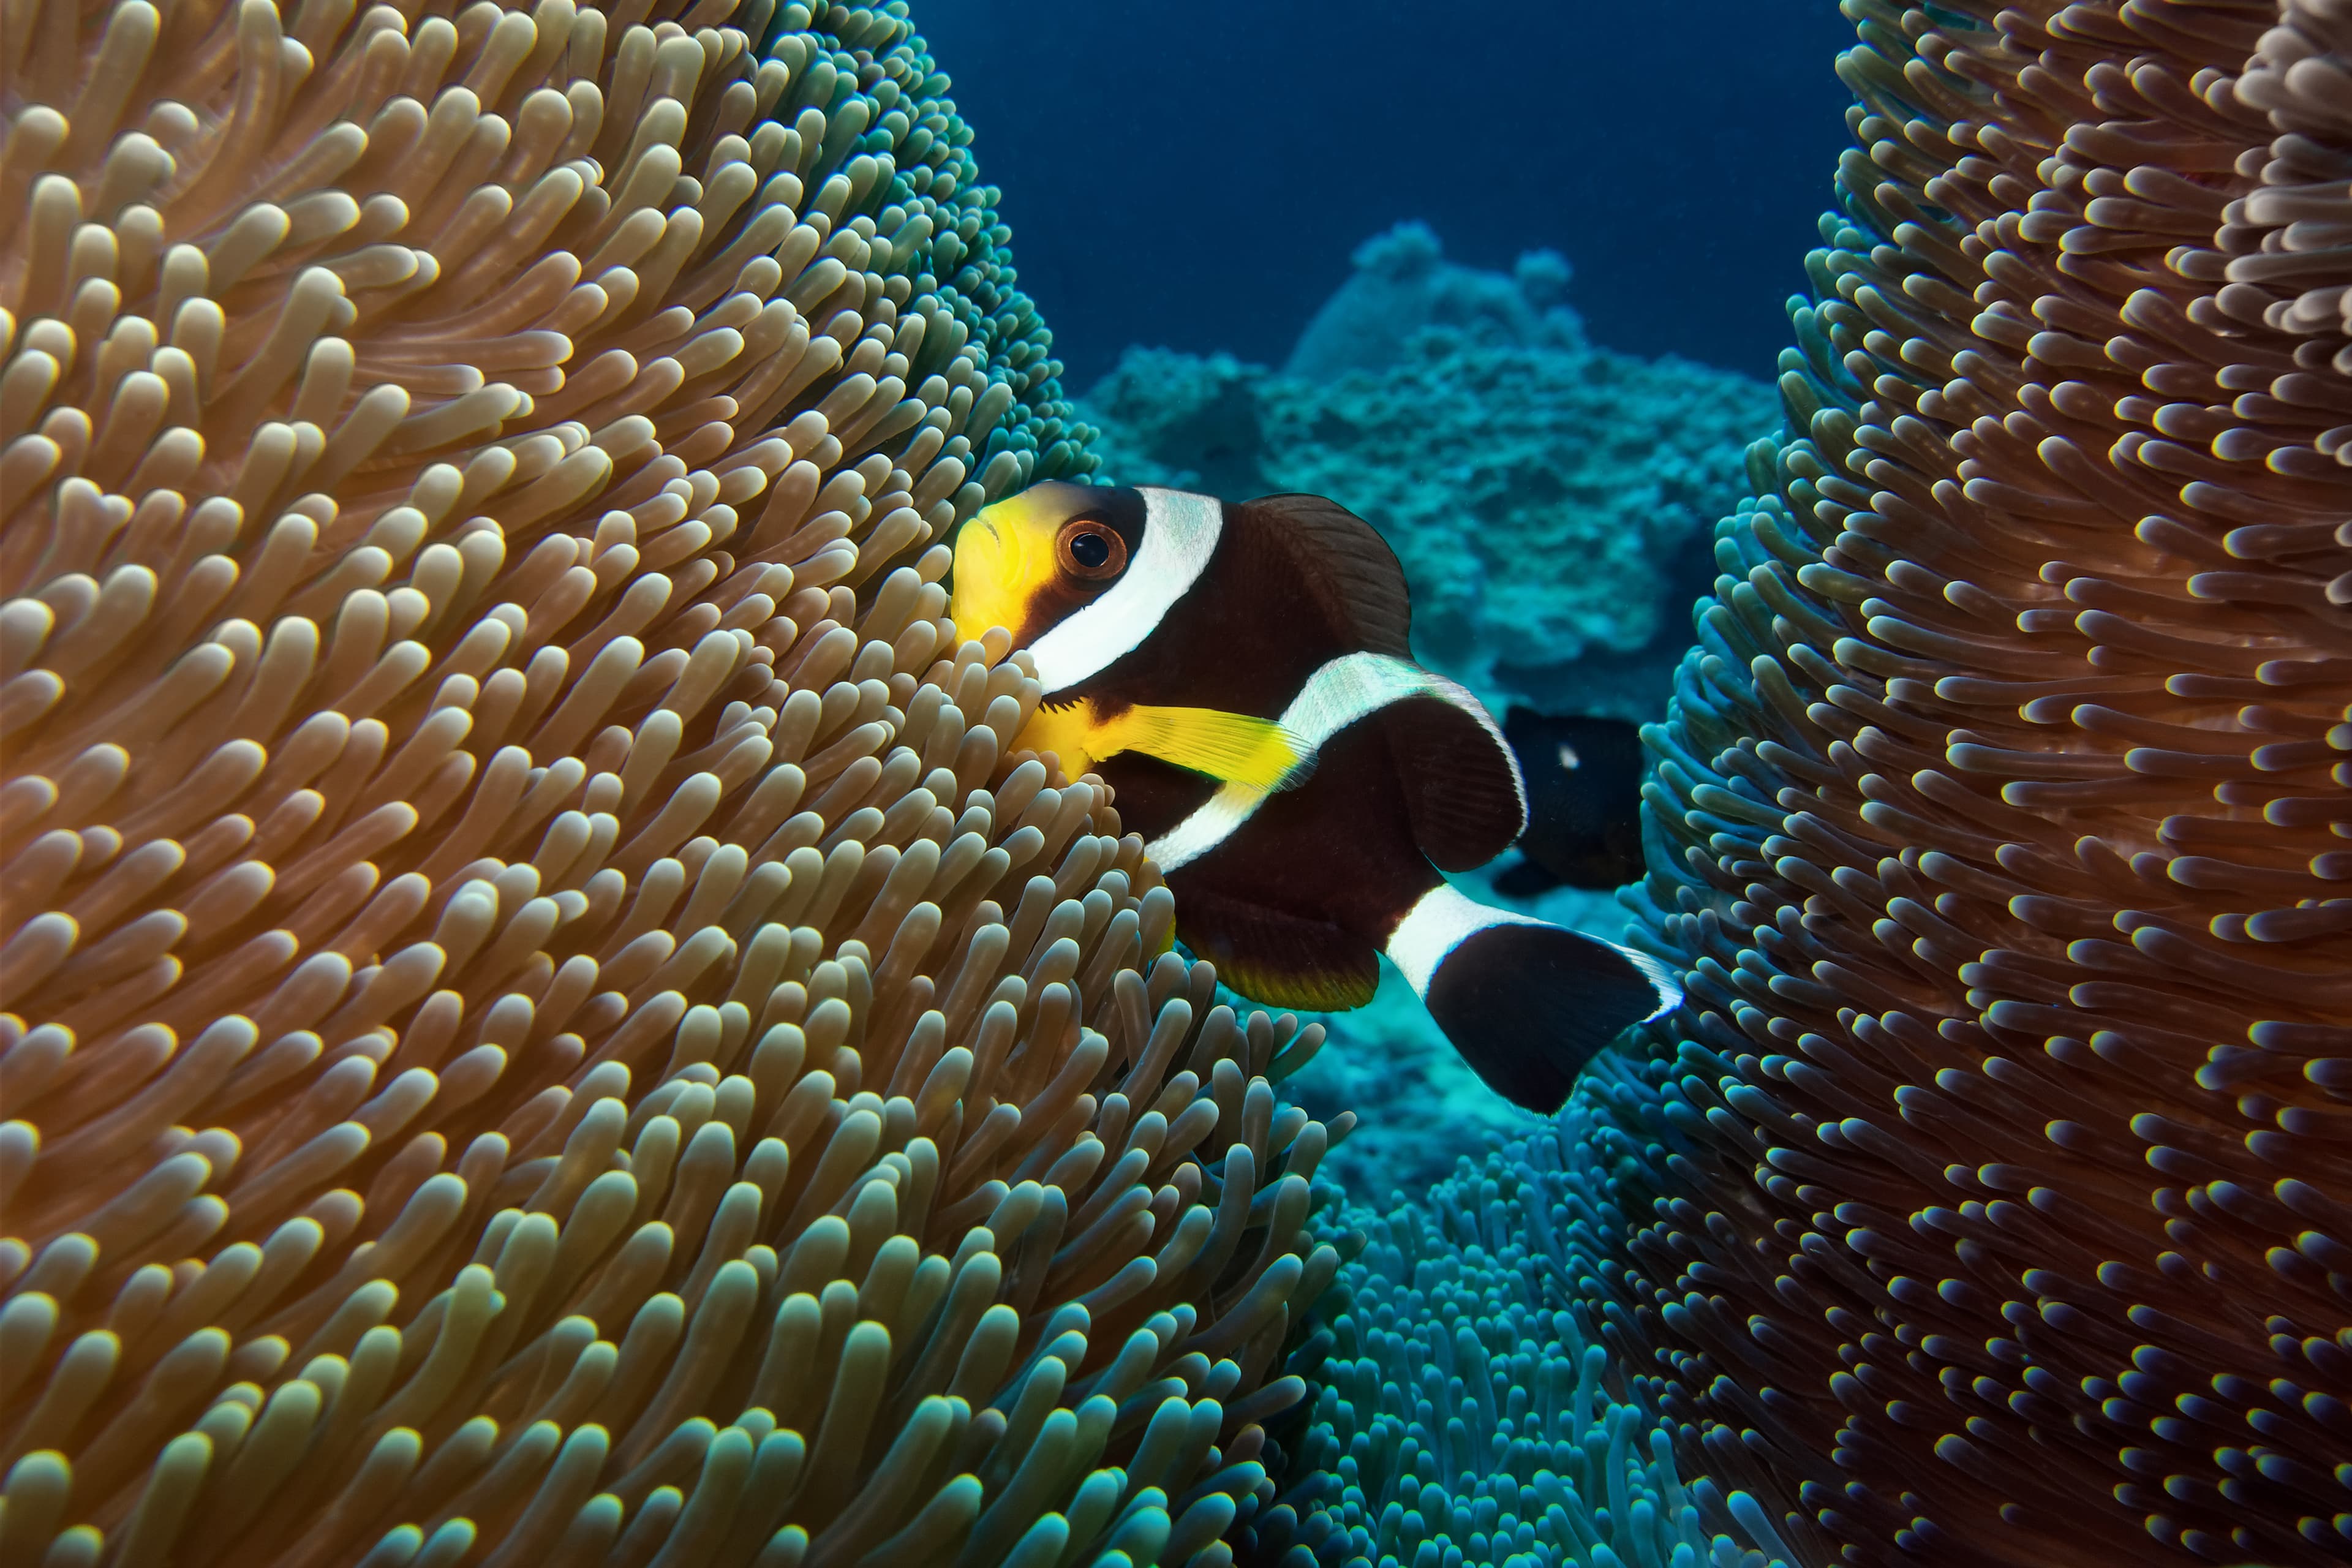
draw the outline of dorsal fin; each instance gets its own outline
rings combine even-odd
[[[1278,494],[1243,503],[1234,510],[1262,527],[1263,534],[1289,555],[1325,614],[1365,650],[1409,658],[1411,604],[1403,572],[1393,552],[1371,525],[1327,498],[1306,494]]]

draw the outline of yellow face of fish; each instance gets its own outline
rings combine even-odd
[[[965,637],[1002,625],[1029,655],[1046,696],[1014,746],[1056,755],[1072,777],[1122,752],[1138,752],[1244,788],[1269,793],[1295,782],[1312,761],[1305,748],[1271,719],[1184,706],[1119,703],[1107,709],[1074,690],[1145,640],[1191,585],[1213,551],[1222,523],[1221,504],[1206,496],[1046,482],[984,509],[965,524],[955,543],[950,614]]]
[[[950,614],[963,637],[973,637],[999,625],[1012,632],[1016,647],[1027,645],[1108,589],[1127,569],[1140,535],[1141,502],[1136,491],[1048,481],[986,507],[963,525],[955,541]]]

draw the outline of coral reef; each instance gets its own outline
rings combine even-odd
[[[1257,394],[1270,375],[1265,367],[1245,363],[1224,353],[1204,356],[1138,345],[1123,353],[1118,368],[1087,394],[1087,416],[1097,433],[1092,447],[1106,482],[1160,485],[1239,499],[1275,489],[1264,469],[1265,440]]]
[[[1213,973],[1161,955],[1172,905],[1100,788],[1005,751],[1039,694],[1000,632],[965,641],[944,617],[942,532],[992,494],[1089,464],[941,79],[896,5],[352,5],[47,4],[14,8],[1,35],[0,331],[0,1553],[12,1563],[1225,1563],[1222,1535],[1271,1496],[1265,1423],[1302,1394],[1277,1363],[1291,1324],[1340,1261],[1307,1230],[1310,1175],[1335,1130],[1276,1104],[1270,1083],[1315,1051],[1320,1032],[1213,1006]]]
[[[1573,269],[1555,250],[1525,252],[1508,278],[1444,261],[1439,237],[1424,224],[1408,221],[1363,243],[1351,257],[1352,273],[1308,321],[1281,368],[1285,376],[1321,384],[1355,372],[1376,375],[1405,361],[1411,338],[1431,325],[1464,329],[1523,346],[1543,345],[1572,350],[1583,347],[1582,322],[1563,302]]]
[[[1769,1500],[1794,1546],[1853,1563],[2343,1563],[2352,1544],[2352,1167],[2340,1134],[2352,1086],[2352,348],[2347,332],[2352,13],[2339,0],[1905,5],[1844,0],[1861,43],[1841,59],[1854,139],[1781,381],[1792,437],[1753,457],[1759,496],[1717,531],[1722,574],[1656,746],[1653,806],[1671,843],[1646,883],[1658,944],[1690,970],[1668,1113],[1692,1144],[1632,1250],[1637,1274],[1608,1331],[1657,1382],[1695,1462]]]
[[[1084,400],[1106,474],[1124,483],[1165,483],[1240,497],[1288,489],[1329,495],[1375,524],[1399,552],[1413,591],[1416,657],[1496,702],[1516,693],[1550,705],[1653,717],[1682,645],[1685,607],[1706,583],[1706,525],[1738,501],[1743,446],[1777,422],[1769,390],[1743,377],[1671,359],[1652,361],[1588,346],[1575,313],[1559,301],[1567,267],[1550,253],[1531,254],[1510,278],[1443,263],[1426,229],[1408,225],[1360,249],[1356,271],[1309,327],[1286,372],[1138,348]]]
[[[1328,1352],[1292,1488],[1255,1528],[1256,1545],[1289,1563],[1620,1564],[1759,1568],[1791,1561],[1759,1508],[1743,1492],[1724,1499],[1704,1477],[1684,1488],[1666,1425],[1621,1382],[1584,1312],[1611,1293],[1601,1282],[1627,1216],[1618,1205],[1657,1191],[1668,1142],[1658,1091],[1635,1065],[1612,1057],[1596,1062],[1556,1121],[1460,1168],[1429,1194],[1428,1209],[1404,1205],[1385,1215],[1357,1208],[1344,1216],[1370,1233],[1370,1247],[1342,1269],[1315,1352]]]

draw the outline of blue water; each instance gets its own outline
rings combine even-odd
[[[1502,0],[1457,9],[1390,0],[1265,0],[1214,8],[1107,0],[926,0],[917,18],[972,127],[984,178],[1001,187],[1021,278],[1052,327],[1074,391],[1088,388],[1132,342],[1279,364],[1304,321],[1348,273],[1348,256],[1364,238],[1404,218],[1425,219],[1457,261],[1500,269],[1530,247],[1557,248],[1577,269],[1572,297],[1599,344],[1650,356],[1669,353],[1764,377],[1787,338],[1780,300],[1803,286],[1799,264],[1827,202],[1849,98],[1831,65],[1853,35],[1832,0],[1601,4],[1595,0]]]

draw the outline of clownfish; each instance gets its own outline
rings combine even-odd
[[[1513,705],[1505,716],[1501,731],[1519,766],[1529,804],[1529,824],[1516,846],[1523,859],[1492,879],[1496,890],[1514,897],[1531,897],[1563,884],[1591,890],[1611,889],[1641,876],[1644,863],[1640,807],[1645,761],[1638,727],[1623,720],[1601,717],[1550,715],[1523,705]]]
[[[1468,899],[1441,875],[1481,866],[1514,843],[1527,825],[1527,794],[1512,752],[1489,714],[1465,689],[1417,667],[1409,657],[1410,600],[1398,560],[1370,525],[1325,498],[1285,494],[1236,504],[1176,490],[1044,483],[989,506],[964,524],[954,542],[950,614],[959,627],[1006,627],[1030,658],[1045,697],[1013,747],[1055,754],[1067,774],[1098,773],[1177,897],[1177,937],[1240,994],[1276,1006],[1341,1011],[1370,1000],[1385,952],[1458,1051],[1488,1086],[1521,1106],[1548,1114],[1562,1106],[1583,1063],[1621,1031],[1679,1004],[1675,976],[1650,956]]]

